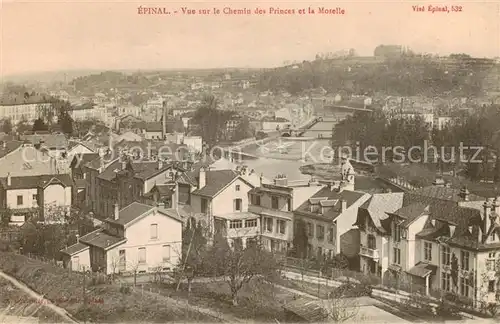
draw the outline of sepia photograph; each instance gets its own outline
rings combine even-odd
[[[500,322],[500,1],[413,1],[381,0],[327,1],[277,0],[231,1],[117,0],[0,0],[0,323],[397,323]]]

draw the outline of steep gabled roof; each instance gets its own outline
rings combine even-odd
[[[363,224],[365,217],[369,217],[376,228],[383,233],[387,232],[382,225],[381,221],[388,218],[387,212],[394,212],[399,209],[403,206],[403,199],[404,193],[379,193],[377,194],[373,194],[370,199],[365,202],[358,210],[358,217],[356,223],[353,225],[358,225]]]
[[[118,224],[124,226],[135,220],[140,217],[149,212],[153,211],[155,207],[137,202],[134,202],[119,211],[119,217],[116,221],[114,218],[107,218],[106,221],[111,223]]]
[[[53,183],[59,183],[66,187],[72,186],[73,182],[71,178],[68,174],[56,174],[54,175],[28,176],[21,176],[11,177],[11,184],[9,187],[7,184],[7,178],[0,179],[0,182],[3,188],[7,190],[16,189],[29,189],[44,188],[49,185]]]
[[[402,207],[396,211],[392,213],[387,213],[396,216],[403,219],[403,222],[400,224],[403,228],[408,226],[421,216],[429,213],[429,205],[421,203],[412,203],[414,204],[407,205]]]
[[[214,171],[206,171],[206,185],[203,187],[192,192],[193,195],[197,195],[209,197],[214,197],[237,178],[240,176],[233,170],[216,170]]]

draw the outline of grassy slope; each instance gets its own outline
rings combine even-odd
[[[186,312],[184,303],[177,303],[165,298],[158,298],[151,294],[143,294],[139,291],[121,292],[119,285],[103,284],[89,285],[87,289],[87,309],[83,308],[82,296],[83,278],[81,274],[69,271],[52,265],[41,263],[13,253],[0,252],[0,269],[23,282],[35,291],[43,295],[55,304],[65,309],[78,320],[86,319],[95,322],[104,322],[108,323],[128,321],[155,322],[180,321],[190,321],[215,322],[213,318],[195,311]]]

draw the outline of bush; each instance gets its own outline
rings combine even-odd
[[[347,298],[351,297],[370,296],[371,294],[371,287],[367,285],[363,284],[347,283],[345,283],[335,289],[330,293],[330,297],[333,298]]]

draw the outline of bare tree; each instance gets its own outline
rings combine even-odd
[[[359,305],[355,298],[347,296],[345,290],[338,292],[332,292],[327,299],[323,301],[324,309],[329,320],[336,322],[344,322],[354,318],[358,317],[359,309]]]
[[[271,280],[276,277],[279,266],[271,254],[263,249],[260,244],[250,244],[245,248],[239,244],[235,244],[230,248],[226,238],[218,234],[208,254],[208,260],[215,269],[215,273],[222,277],[229,286],[233,305],[238,305],[238,295],[241,289],[253,279],[258,277],[264,280]]]

